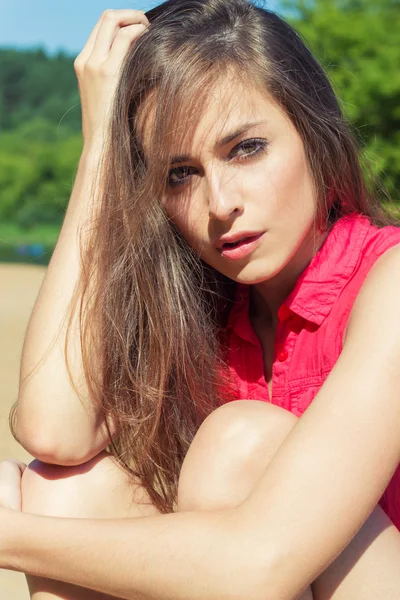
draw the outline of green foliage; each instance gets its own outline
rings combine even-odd
[[[81,135],[58,135],[56,128],[48,122],[41,119],[33,119],[11,132],[2,135],[0,146],[0,221],[7,221],[14,219],[21,227],[30,228],[39,224],[50,223],[61,224],[72,189],[74,176],[82,146]]]
[[[15,223],[19,243],[24,239],[39,239],[46,227],[59,230],[71,192],[82,146],[81,117],[78,88],[73,66],[73,57],[61,53],[51,58],[41,49],[18,51],[14,49],[0,49],[0,236],[2,223]],[[328,73],[342,102],[344,112],[358,132],[363,153],[375,174],[383,179],[389,191],[396,200],[400,184],[400,45],[397,40],[400,29],[400,0],[283,0],[282,12],[304,38]]]
[[[59,227],[56,225],[39,225],[33,229],[28,231],[20,227],[14,222],[0,222],[0,243],[11,245],[32,244],[37,244],[41,243],[50,246],[54,246],[58,238],[59,232]]]
[[[42,49],[23,51],[0,48],[0,223],[12,222],[19,226],[19,231],[32,232],[39,230],[41,225],[51,224],[59,229],[63,219],[74,181],[74,177],[82,147],[81,124],[81,114],[77,82],[73,66],[73,57],[60,53],[50,58]]]
[[[375,175],[380,177],[395,200],[400,186],[400,47],[398,35],[400,28],[400,0],[318,0],[314,2],[303,0],[288,0],[284,3],[285,11],[292,16],[289,20],[301,34],[328,73],[342,102],[344,113],[357,129],[363,152]]]
[[[47,120],[55,125],[59,124],[68,131],[78,133],[81,129],[81,116],[78,87],[73,67],[73,57],[60,52],[54,57],[50,57],[41,49],[20,51],[13,49],[0,49],[0,131],[12,130],[33,118],[41,118]]]

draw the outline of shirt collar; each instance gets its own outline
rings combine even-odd
[[[278,317],[281,321],[286,319],[293,313],[319,327],[331,311],[341,292],[362,258],[362,249],[371,224],[367,217],[354,213],[343,217],[336,222],[321,247],[296,281],[295,287],[282,304],[278,313]],[[253,343],[257,343],[256,335],[249,323],[248,315],[250,285],[237,284],[235,299],[235,303],[230,312],[227,329],[233,328],[239,336]]]

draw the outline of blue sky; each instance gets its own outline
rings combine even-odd
[[[0,0],[0,46],[12,46],[25,47],[41,45],[52,52],[62,48],[76,54],[82,49],[91,31],[104,9],[111,9],[129,8],[141,10],[146,10],[161,3],[160,1],[142,0],[124,0],[119,2],[115,0]]]
[[[159,4],[162,0],[124,0],[120,3],[116,0],[0,0],[0,46],[28,47],[41,46],[52,52],[61,48],[77,55],[84,45],[92,29],[103,11],[108,8],[112,9],[129,8],[143,10],[147,10]],[[273,0],[267,3],[272,9],[277,3]]]

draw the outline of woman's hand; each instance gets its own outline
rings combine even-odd
[[[4,508],[14,510],[21,511],[21,481],[22,475],[27,465],[17,459],[8,459],[0,462],[0,508]]]
[[[119,81],[122,63],[131,45],[139,36],[145,32],[149,24],[144,12],[133,10],[105,10],[90,35],[86,44],[75,60],[74,66],[78,81],[81,100],[84,146],[101,141],[109,123],[110,112],[115,91]]]

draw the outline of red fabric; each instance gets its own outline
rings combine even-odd
[[[267,401],[284,408],[299,416],[307,409],[333,367],[341,351],[344,332],[353,303],[368,273],[378,257],[390,248],[400,243],[400,228],[389,226],[379,229],[366,218],[355,213],[341,218],[332,229],[321,248],[297,280],[295,287],[279,309],[272,376],[272,398],[270,398],[264,372],[261,346],[249,320],[249,285],[237,284],[235,304],[231,310],[224,335],[228,343],[228,364],[236,385],[238,399],[254,399]],[[400,530],[400,467],[379,502],[396,526]]]

